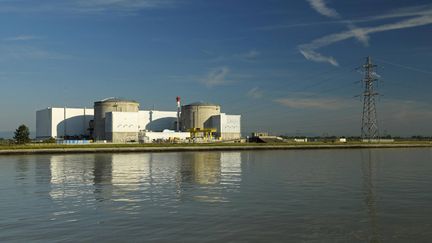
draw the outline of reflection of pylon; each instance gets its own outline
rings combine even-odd
[[[374,167],[374,161],[372,157],[372,153],[369,149],[366,158],[363,153],[361,153],[362,167],[362,171],[365,195],[365,202],[367,207],[367,211],[369,220],[370,234],[369,232],[370,238],[370,242],[382,242],[382,236],[380,233],[380,229],[378,225],[377,216],[377,201],[376,190],[374,186],[374,182],[377,177],[376,169]]]
[[[364,73],[363,84],[364,82],[363,105],[362,125],[361,132],[361,138],[370,140],[373,139],[378,139],[379,137],[377,118],[375,102],[375,96],[379,95],[374,90],[374,82],[377,81],[376,74],[374,69],[377,65],[373,65],[370,57],[367,57],[366,63],[362,67]]]

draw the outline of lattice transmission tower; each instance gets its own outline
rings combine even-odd
[[[362,82],[364,84],[363,101],[363,109],[362,120],[361,135],[362,139],[372,140],[373,139],[379,139],[379,132],[377,118],[376,106],[375,101],[375,97],[379,95],[375,90],[375,82],[378,81],[378,76],[375,71],[376,65],[372,64],[371,56],[366,57],[366,63],[362,67],[364,75]]]

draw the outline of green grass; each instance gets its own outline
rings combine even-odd
[[[219,143],[221,142],[213,143],[197,143],[193,144],[185,143],[173,144],[169,143],[151,144],[90,144],[74,145],[52,144],[39,144],[11,145],[0,145],[0,150],[11,150],[34,149],[54,149],[77,148],[129,148],[152,147],[188,147],[213,146],[217,147],[230,146],[237,146],[241,147],[248,146],[272,146],[276,145],[299,146],[306,146],[329,145],[367,145],[367,143],[356,141],[354,142],[341,143],[339,142],[310,142],[304,143],[296,142],[266,143]],[[374,144],[396,144],[419,145],[432,145],[432,141],[397,141],[390,143],[371,143]]]

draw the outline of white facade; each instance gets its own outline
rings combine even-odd
[[[109,112],[105,114],[105,134],[106,140],[117,143],[138,142],[138,112]]]
[[[240,124],[241,120],[241,116],[239,115],[228,115],[224,113],[223,113],[221,114],[220,115],[220,122],[221,120],[220,128],[220,132],[223,133],[240,133],[241,129]]]
[[[115,132],[138,132],[139,130],[139,123],[138,118],[139,120],[138,112],[110,112],[106,114],[105,121],[105,131],[106,133]]]
[[[165,111],[144,110],[137,112],[106,112],[105,125],[106,140],[116,142],[123,142],[138,141],[138,132],[145,131],[151,137],[150,142],[154,139],[162,139],[177,138],[182,140],[191,136],[188,132],[172,134],[163,133],[164,130],[175,130],[177,121],[177,111]],[[90,121],[94,119],[94,109],[80,108],[48,108],[36,112],[36,138],[62,138],[65,136],[89,136]],[[217,129],[216,136],[224,140],[237,139],[241,137],[240,115],[228,115],[222,112],[220,115],[216,115],[211,118],[211,127]]]
[[[212,121],[211,123],[213,127],[211,128],[216,128],[217,132],[216,136],[221,138],[222,140],[239,139],[241,136],[241,116],[239,115],[228,115],[224,113],[219,114],[221,115],[214,116],[212,117]]]
[[[144,110],[137,112],[110,112],[106,114],[105,127],[107,140],[120,143],[134,141],[139,141],[138,133],[141,131],[147,131],[149,132],[147,136],[150,141],[161,139],[163,140],[167,140],[171,138],[185,139],[185,134],[172,134],[162,133],[161,131],[168,129],[170,130],[174,128],[177,120],[177,112],[163,111]]]
[[[36,112],[36,138],[60,138],[65,136],[85,136],[89,135],[89,123],[93,118],[94,113],[93,109],[81,108],[47,108]]]
[[[177,118],[177,112],[175,111],[165,111],[145,110],[141,110],[143,111],[139,111],[139,130],[143,130],[156,132],[160,132],[166,129],[173,130],[175,130],[176,126]]]
[[[145,131],[160,132],[167,129],[172,131],[174,127],[177,120],[177,112],[163,111],[158,111],[144,110],[137,112],[110,112],[106,114],[106,132],[134,132]]]

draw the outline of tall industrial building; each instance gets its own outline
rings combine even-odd
[[[139,111],[139,103],[135,101],[115,98],[108,98],[100,101],[94,102],[94,129],[93,138],[96,140],[112,140],[112,129],[106,130],[106,115],[114,113],[130,112],[135,113]],[[128,136],[131,134],[127,134],[129,130],[123,130],[118,132],[124,134],[117,134],[120,136]],[[112,120],[113,118],[112,116],[108,117]]]
[[[196,102],[181,107],[181,126],[183,131],[188,131],[192,129],[214,129],[216,132],[215,136],[223,140],[237,139],[241,137],[241,129],[240,125],[241,121],[241,115],[228,115],[224,113],[221,113],[221,109],[219,105],[201,102]]]
[[[212,127],[211,121],[211,117],[220,115],[220,106],[215,104],[206,103],[200,102],[197,102],[182,106],[181,111],[181,118],[182,130],[186,131],[190,129],[197,128],[199,129],[210,128]]]
[[[94,109],[82,108],[48,108],[36,112],[36,137],[42,139],[51,137],[56,138],[92,138],[96,141],[107,141],[117,143],[122,143],[136,141],[140,140],[140,134],[143,134],[151,140],[166,139],[171,138],[184,139],[189,138],[191,130],[199,130],[208,129],[214,132],[216,138],[224,140],[239,139],[241,135],[240,129],[241,115],[229,115],[222,113],[219,105],[199,102],[183,106],[177,111],[139,110],[139,104],[137,101],[115,98],[109,98],[100,101],[94,102]],[[180,107],[179,100],[177,96],[177,106]],[[181,131],[176,131],[178,127]]]
[[[68,136],[77,136],[86,137],[90,135],[89,124],[94,118],[94,113],[93,109],[83,108],[56,108],[50,107],[45,109],[37,111],[36,114],[36,137],[39,138],[51,138],[49,137],[58,138]]]

